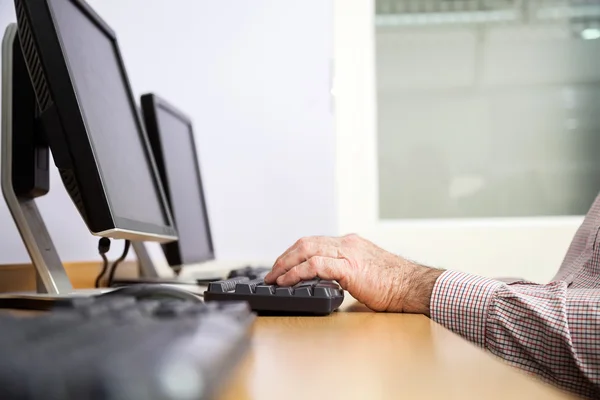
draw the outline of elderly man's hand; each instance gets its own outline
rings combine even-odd
[[[349,235],[340,238],[326,237],[311,237],[300,239],[277,259],[272,270],[265,278],[265,283],[276,283],[282,286],[291,286],[302,280],[309,280],[317,277],[328,280],[335,280],[356,299],[376,311],[403,312],[429,314],[429,305],[435,281],[443,271],[418,265],[382,249],[370,242],[356,235]]]

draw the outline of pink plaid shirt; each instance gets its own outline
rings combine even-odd
[[[514,365],[562,388],[588,398],[600,399],[600,237],[600,194],[595,201],[574,238],[559,270],[551,283],[543,285],[519,280],[509,284],[495,280],[453,271],[445,271],[436,282],[431,301],[431,315],[432,319]]]

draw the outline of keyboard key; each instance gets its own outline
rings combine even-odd
[[[235,287],[235,293],[242,294],[252,294],[256,292],[256,289],[257,285],[261,285],[265,283],[264,282],[262,278],[258,279],[255,279],[247,282],[237,283]]]
[[[311,297],[313,289],[312,286],[303,286],[294,289],[294,296],[301,297]]]
[[[320,298],[328,298],[333,297],[334,293],[331,292],[331,288],[327,287],[318,286],[314,287],[314,296]]]
[[[319,279],[315,279],[313,280],[301,281],[294,286],[294,288],[305,287],[312,287],[321,282]]]
[[[275,286],[273,285],[257,285],[255,293],[258,295],[274,295],[275,293]]]
[[[275,290],[275,295],[278,296],[293,296],[294,291],[292,287],[277,287]]]
[[[232,291],[236,288],[236,284],[250,281],[250,279],[246,277],[237,277],[230,279],[221,281],[213,282],[209,283],[209,292],[213,292],[222,293]]]
[[[339,286],[335,281],[323,280],[319,280],[317,283],[318,286],[328,287],[335,288],[339,288]]]

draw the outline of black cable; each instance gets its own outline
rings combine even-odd
[[[126,239],[123,251],[121,255],[118,259],[114,261],[111,267],[108,278],[107,286],[111,288],[114,278],[114,276],[116,272],[118,266],[127,256],[131,243],[128,239],[127,241]]]
[[[110,243],[111,245],[110,239],[104,237],[100,239],[98,245],[98,251],[101,256],[103,260],[103,266],[101,271],[97,277],[95,281],[95,287],[98,288],[100,287],[100,283],[108,268],[108,259],[106,254],[110,249]]]

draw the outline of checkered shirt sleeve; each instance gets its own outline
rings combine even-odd
[[[558,386],[587,398],[600,399],[600,288],[571,289],[565,281],[555,281],[546,285],[539,285],[521,281],[510,284],[455,271],[446,271],[438,278],[433,291],[431,303],[431,318],[456,333],[484,348],[512,364]]]

